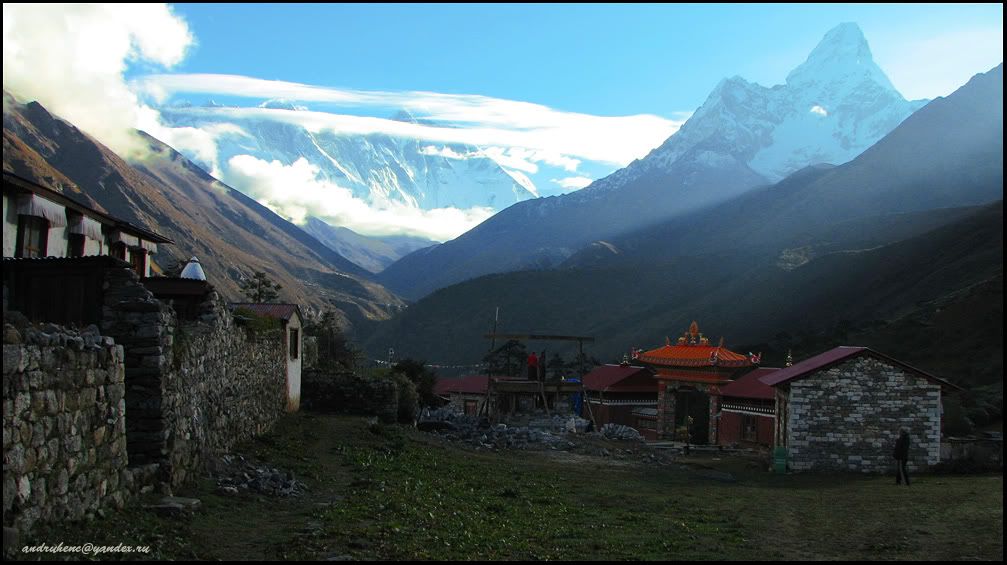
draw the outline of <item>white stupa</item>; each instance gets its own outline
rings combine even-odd
[[[201,280],[205,281],[206,279],[205,275],[197,258],[193,256],[181,272],[180,278],[197,280]]]

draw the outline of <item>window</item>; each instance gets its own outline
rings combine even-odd
[[[473,416],[477,415],[478,401],[474,400],[465,400],[464,405],[464,414],[469,416]]]
[[[297,359],[299,354],[299,333],[297,329],[290,329],[289,336],[289,343],[290,359]]]
[[[45,257],[47,253],[48,227],[48,221],[41,217],[24,215],[19,215],[17,237],[17,242],[16,257],[25,258]]]
[[[125,244],[121,242],[116,242],[111,245],[110,250],[110,255],[121,260],[126,261],[127,257],[127,248]]]
[[[146,277],[146,251],[139,249],[135,249],[129,251],[129,261],[133,270],[141,277]]]
[[[85,235],[76,233],[70,233],[68,236],[68,242],[67,257],[80,257],[84,256],[85,250],[85,243],[86,239]]]

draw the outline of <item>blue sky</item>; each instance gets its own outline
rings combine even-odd
[[[568,111],[610,116],[649,113],[670,118],[697,107],[720,78],[738,75],[767,86],[782,82],[788,71],[799,64],[829,29],[844,21],[857,22],[868,39],[876,60],[907,98],[930,97],[947,94],[971,75],[991,68],[1002,60],[1002,41],[992,53],[987,42],[973,43],[968,38],[1002,34],[1003,9],[1001,4],[975,5],[597,5],[233,5],[178,4],[173,9],[187,21],[198,42],[175,72],[233,74],[327,86],[383,91],[418,90],[457,94],[476,94],[538,103]],[[946,47],[946,63],[921,61],[912,56],[916,46],[935,42]]]
[[[738,75],[768,87],[783,82],[788,72],[803,61],[828,30],[845,21],[859,24],[878,64],[908,99],[941,97],[1002,61],[1003,5],[594,5],[316,5],[225,4],[63,5],[57,6],[4,4],[4,87],[27,99],[35,99],[129,158],[145,151],[131,128],[143,129],[203,164],[228,183],[228,163],[216,162],[220,139],[239,126],[228,122],[211,127],[172,127],[161,118],[160,106],[186,100],[198,105],[208,100],[244,107],[238,115],[262,117],[254,107],[269,98],[288,98],[313,112],[267,111],[273,120],[299,113],[300,125],[331,129],[344,134],[382,133],[415,136],[431,144],[423,149],[446,154],[448,143],[467,143],[544,196],[577,190],[643,156],[674,133],[722,78]],[[434,238],[454,237],[486,218],[491,211],[447,209],[415,220],[444,227]],[[387,118],[403,107],[452,127],[413,127],[407,131]],[[277,163],[276,187],[314,181],[311,167],[292,168],[293,163]],[[374,210],[375,202],[344,202],[392,218],[414,217],[417,211]],[[395,226],[360,223],[354,229],[384,233]]]

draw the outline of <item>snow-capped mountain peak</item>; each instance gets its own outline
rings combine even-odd
[[[258,107],[258,108],[297,111],[303,111],[308,109],[304,106],[296,105],[287,99],[279,98],[263,101]]]
[[[768,88],[736,76],[721,80],[689,120],[663,144],[644,158],[587,189],[610,190],[631,181],[650,170],[668,171],[684,158],[702,159],[698,164],[716,165],[730,161],[742,163],[769,181],[775,182],[802,168],[819,163],[841,164],[850,160],[885,135],[927,101],[906,101],[874,61],[866,39],[856,23],[843,23],[830,30],[802,63],[789,73],[784,84]]]
[[[896,92],[895,88],[884,73],[875,63],[869,46],[859,27],[853,23],[844,23],[830,30],[809,55],[806,61],[789,73],[786,80],[787,87],[796,88],[813,88],[818,85],[836,82],[856,82],[862,80],[871,82],[884,89]]]

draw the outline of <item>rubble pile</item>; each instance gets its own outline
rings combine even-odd
[[[434,432],[450,440],[468,444],[478,448],[495,449],[526,449],[572,450],[579,447],[577,439],[588,438],[627,439],[642,439],[637,431],[627,427],[635,436],[623,430],[624,426],[614,426],[608,436],[597,432],[585,433],[590,424],[588,420],[574,416],[553,415],[549,417],[542,413],[531,415],[524,420],[513,420],[510,425],[502,423],[492,425],[484,418],[462,415],[446,407],[435,410],[426,409],[422,412],[416,427],[422,431]]]
[[[269,495],[286,497],[303,495],[307,490],[307,486],[303,483],[296,480],[292,472],[286,472],[253,462],[240,455],[223,455],[211,462],[209,466],[211,477],[216,479],[218,492],[225,494],[237,494],[242,491],[247,491]]]
[[[611,423],[604,425],[601,429],[601,433],[606,439],[643,442],[646,439],[635,429],[628,426]]]

